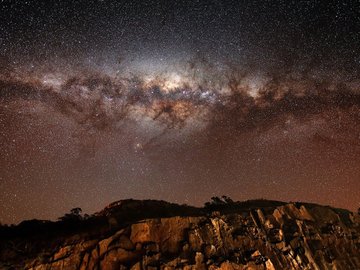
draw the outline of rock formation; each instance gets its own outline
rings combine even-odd
[[[273,207],[265,207],[242,209],[224,207],[217,212],[199,208],[198,215],[160,217],[134,220],[125,225],[115,213],[120,204],[110,207],[96,215],[107,218],[107,227],[100,229],[105,237],[89,233],[78,233],[64,237],[53,249],[43,249],[34,257],[10,256],[8,248],[1,248],[1,253],[2,269],[56,270],[121,269],[162,269],[166,270],[175,269],[249,269],[266,269],[270,270],[281,269],[312,269],[316,270],[331,269],[360,269],[360,218],[358,214],[344,210],[315,205],[295,203],[284,204]],[[15,261],[20,257],[24,261]]]

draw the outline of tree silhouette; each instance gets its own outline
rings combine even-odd
[[[217,197],[211,197],[211,203],[215,205],[219,205],[224,204],[224,201],[220,198],[216,196]]]
[[[59,218],[59,220],[64,221],[71,221],[69,220],[75,221],[82,220],[83,218],[81,214],[82,213],[82,209],[78,207],[70,210],[70,213],[67,213],[63,216]]]
[[[234,202],[230,197],[223,195],[222,198],[223,201],[228,204],[233,204]]]
[[[224,195],[220,197],[217,196],[211,197],[211,201],[210,202],[206,202],[205,205],[206,208],[217,206],[224,206],[233,205],[235,202],[229,197]]]
[[[81,208],[77,207],[78,208],[74,208],[70,210],[71,214],[75,216],[81,216],[82,210]]]

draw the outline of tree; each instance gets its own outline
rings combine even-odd
[[[223,195],[222,198],[222,200],[228,204],[233,204],[234,202],[230,197]]]
[[[81,217],[82,209],[78,207],[76,208],[74,208],[70,210],[71,215],[79,217],[80,215]]]
[[[63,216],[59,218],[59,220],[64,221],[65,221],[74,220],[72,221],[82,220],[83,218],[81,214],[82,213],[82,209],[78,207],[70,210],[70,213],[67,213]]]
[[[205,203],[205,207],[207,208],[215,206],[222,206],[233,205],[234,203],[234,201],[229,197],[224,195],[220,197],[214,196],[215,197],[211,197],[211,201]]]
[[[217,197],[211,197],[211,204],[216,205],[220,205],[224,204],[224,201],[220,198],[216,196]]]

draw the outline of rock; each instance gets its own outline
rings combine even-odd
[[[135,248],[135,246],[128,237],[124,235],[121,235],[119,239],[118,240],[118,246],[126,250],[134,250]]]
[[[53,257],[53,261],[57,261],[58,260],[63,259],[71,255],[73,248],[72,246],[67,246],[60,248],[60,250],[56,253],[55,253]]]
[[[220,267],[221,268],[217,268],[217,269],[226,270],[236,270],[245,269],[240,266],[235,264],[228,261],[225,262],[223,262]]]
[[[204,252],[205,252],[205,256],[208,258],[209,258],[213,257],[216,253],[216,249],[214,245],[206,245]]]
[[[206,266],[204,262],[204,257],[202,253],[200,252],[196,252],[195,259],[195,269],[198,270],[205,270],[206,268]]]
[[[83,258],[82,261],[82,263],[80,267],[80,270],[86,270],[89,264],[90,258],[90,254],[88,253],[86,253]]]
[[[117,249],[113,249],[107,252],[102,260],[102,262],[108,262],[106,261],[112,262],[112,261],[120,263],[118,264],[128,263],[135,260],[138,256],[138,254],[121,248],[115,248]]]
[[[180,242],[183,241],[184,237],[185,230],[189,228],[192,222],[197,221],[197,218],[187,217],[183,218],[177,217],[172,218],[167,218],[148,220],[144,222],[139,223],[131,225],[131,234],[130,239],[132,243],[136,243],[153,242],[159,243],[160,250],[171,253],[178,253],[181,247]]]
[[[135,263],[131,268],[131,270],[142,270],[141,263],[139,262]]]
[[[147,219],[130,224],[120,231],[102,233],[95,237],[72,236],[66,239],[53,250],[43,250],[44,254],[51,254],[42,258],[26,258],[26,265],[15,267],[13,269],[51,270],[130,269],[134,270],[151,269],[160,269],[164,270],[181,269],[195,270],[210,269],[268,270],[283,269],[291,270],[306,269],[360,269],[360,218],[355,214],[348,214],[344,212],[339,212],[329,207],[289,204],[267,209],[257,209],[246,212],[228,214],[206,215],[199,217],[178,217]],[[11,267],[1,265],[4,256],[10,259],[20,258],[18,253],[13,250],[0,250],[0,269],[7,269]]]
[[[106,239],[102,240],[98,243],[99,247],[99,256],[103,256],[106,251],[108,250],[110,245],[114,245],[119,239],[119,242],[120,244],[122,240],[122,245],[127,246],[129,245],[130,246],[129,250],[130,249],[134,246],[133,245],[127,237],[122,235],[124,231],[125,230],[121,230],[117,232],[112,236]],[[120,240],[120,237],[121,238],[123,239]]]

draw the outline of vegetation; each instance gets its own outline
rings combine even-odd
[[[206,202],[203,208],[207,211],[219,211],[224,214],[226,213],[227,214],[232,212],[236,212],[240,211],[247,210],[254,208],[268,208],[280,206],[285,204],[284,202],[262,199],[242,201],[235,201],[230,198],[230,197],[224,195],[220,197],[212,197],[210,202]]]
[[[210,208],[212,206],[226,205],[230,205],[234,204],[234,201],[229,197],[224,195],[220,198],[221,197],[211,197],[211,201],[205,203],[205,208]]]
[[[234,201],[228,196],[214,197],[208,202],[206,202],[203,208],[194,207],[186,205],[180,205],[157,200],[135,200],[131,199],[119,201],[111,204],[102,211],[91,216],[82,213],[82,208],[72,208],[70,212],[65,214],[56,221],[32,220],[24,221],[17,225],[0,225],[0,250],[11,248],[17,255],[26,257],[37,256],[41,251],[63,243],[65,241],[71,241],[72,238],[92,239],[93,238],[106,238],[116,231],[142,219],[153,218],[161,218],[177,216],[205,216],[213,213],[214,211],[221,215],[228,214],[250,212],[254,209],[261,208],[264,212],[271,211],[276,207],[287,204],[283,202],[266,200],[265,199],[242,201]],[[343,210],[337,210],[347,217],[347,211]],[[310,204],[304,204],[310,207],[317,206]]]
[[[76,221],[85,220],[89,218],[90,216],[86,214],[82,216],[82,209],[78,207],[70,210],[70,213],[66,213],[64,216],[57,218],[61,221]]]

